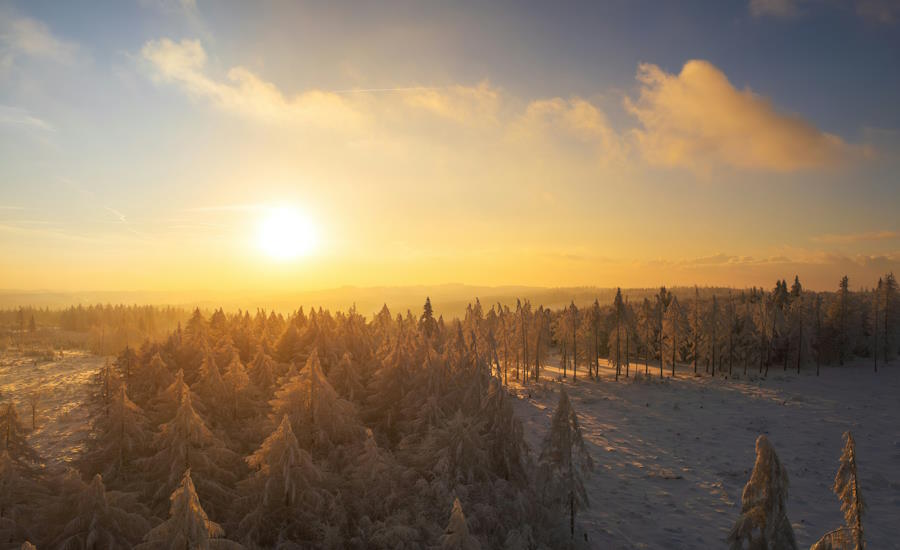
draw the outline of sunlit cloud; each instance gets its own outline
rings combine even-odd
[[[718,165],[740,169],[785,172],[828,167],[839,165],[859,155],[860,151],[844,142],[840,137],[822,131],[798,116],[779,112],[769,100],[758,95],[749,89],[737,90],[722,71],[707,61],[693,60],[687,62],[679,74],[671,74],[652,64],[640,64],[637,74],[640,87],[639,96],[625,100],[626,109],[638,119],[641,127],[633,131],[637,144],[646,160],[652,164],[706,171]]]
[[[286,96],[273,84],[262,79],[246,68],[239,66],[231,68],[227,73],[227,81],[219,81],[206,74],[207,54],[198,40],[183,40],[177,43],[167,38],[146,43],[141,50],[143,58],[151,64],[155,77],[164,82],[175,83],[195,98],[211,100],[219,108],[253,118],[275,123],[296,123],[321,127],[336,127],[343,128],[360,125],[360,115],[350,107],[341,95],[319,90],[309,90],[290,97]]]
[[[526,100],[511,95],[485,81],[470,85],[458,84],[443,86],[408,86],[330,91],[312,88],[291,95],[244,67],[234,67],[227,71],[227,81],[218,80],[209,74],[207,53],[198,40],[184,40],[177,42],[164,38],[146,43],[141,50],[142,58],[149,63],[152,77],[160,83],[173,84],[194,99],[206,101],[226,112],[266,124],[333,132],[360,146],[376,146],[383,151],[407,151],[410,146],[421,147],[431,140],[449,148],[456,131],[473,130],[488,144],[504,147],[510,158],[522,159],[516,145],[523,140],[539,138],[547,144],[568,145],[573,140],[590,146],[595,153],[604,156],[621,149],[621,140],[600,108],[582,97]]]

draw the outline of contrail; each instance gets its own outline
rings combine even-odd
[[[399,92],[414,91],[418,91],[437,90],[443,87],[395,87],[393,88],[374,88],[335,90],[330,93],[338,94],[367,93]]]

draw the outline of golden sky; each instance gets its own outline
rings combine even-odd
[[[607,13],[604,25],[643,23],[660,35],[643,41],[611,31],[600,38],[558,13],[537,13],[530,3],[514,14],[460,8],[447,13],[403,12],[394,5],[377,14],[300,5],[247,14],[191,2],[148,2],[103,13],[82,9],[68,15],[40,5],[3,5],[0,35],[0,288],[72,290],[275,290],[438,283],[629,286],[668,284],[764,285],[797,274],[811,286],[830,289],[845,272],[860,286],[898,265],[897,107],[889,94],[900,89],[895,67],[879,75],[861,70],[899,40],[893,20],[859,10],[832,39],[856,44],[830,67],[802,47],[774,60],[767,48],[812,35],[820,21],[789,2],[751,3],[729,13],[681,14],[696,39],[675,48],[665,38],[665,14]],[[725,20],[741,48],[727,49],[714,23]],[[474,24],[494,21],[493,31]]]

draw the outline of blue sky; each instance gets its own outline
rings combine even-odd
[[[7,288],[180,288],[201,285],[214,272],[222,290],[255,284],[320,286],[458,281],[482,284],[763,284],[798,272],[822,288],[847,271],[866,285],[900,261],[898,159],[900,118],[900,2],[892,0],[765,0],[718,2],[295,2],[271,3],[146,1],[99,3],[12,2],[0,4],[0,238]],[[320,253],[299,263],[267,265],[248,236],[269,207],[295,204],[319,225]],[[420,232],[425,225],[458,229],[449,237]]]

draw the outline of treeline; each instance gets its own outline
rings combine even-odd
[[[900,302],[894,273],[887,273],[872,290],[851,291],[847,277],[842,278],[835,292],[807,292],[797,277],[789,287],[785,280],[778,281],[770,292],[760,288],[703,295],[697,288],[692,296],[677,296],[664,288],[638,301],[617,292],[611,305],[603,307],[597,300],[591,307],[579,308],[572,302],[568,308],[551,312],[526,302],[517,304],[515,311],[505,307],[492,308],[486,318],[488,326],[496,326],[500,344],[496,363],[506,371],[511,365],[518,379],[520,365],[535,379],[550,347],[558,348],[564,376],[577,376],[579,370],[589,376],[596,375],[600,358],[607,358],[617,376],[626,375],[637,362],[644,368],[676,376],[678,365],[690,367],[694,373],[745,375],[751,372],[767,374],[772,366],[798,369],[825,364],[841,364],[854,358],[869,358],[877,371],[878,361],[889,362],[900,350]],[[479,319],[478,303],[465,317]]]
[[[127,346],[137,346],[147,339],[156,340],[164,337],[190,316],[190,310],[166,306],[110,305],[96,304],[87,306],[79,305],[60,309],[20,307],[14,309],[0,310],[0,337],[5,347],[40,346],[58,349],[80,347],[101,355],[115,354]]]

